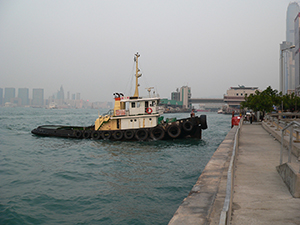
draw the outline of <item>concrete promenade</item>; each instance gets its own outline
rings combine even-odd
[[[300,198],[294,198],[290,192],[289,189],[280,176],[276,169],[280,162],[281,136],[281,132],[269,123],[263,122],[264,123],[243,124],[240,131],[239,141],[235,164],[235,172],[234,177],[232,214],[230,224],[235,225],[259,225],[266,224],[279,225],[283,224],[292,225],[300,225]],[[234,137],[238,127],[234,127],[227,135],[208,163],[194,186],[189,194],[183,201],[168,224],[171,225],[210,224],[219,225],[220,221],[220,217],[224,204],[227,186],[227,173],[229,166],[233,148]],[[294,155],[292,155],[290,165],[296,173],[299,171],[300,163]],[[299,157],[300,149],[300,143],[293,143],[293,153]],[[288,151],[284,147],[283,156],[283,165],[288,161]],[[288,146],[289,136],[285,136],[285,146]],[[293,179],[288,175],[289,182]]]
[[[277,225],[300,224],[300,198],[293,198],[288,189],[275,168],[279,165],[281,144],[259,124],[244,124],[241,130],[236,166],[234,186],[233,205],[232,219],[231,224],[235,225],[248,224],[258,225],[263,224]],[[285,148],[283,162],[287,162],[287,151]],[[292,155],[292,163],[297,161],[296,157]]]

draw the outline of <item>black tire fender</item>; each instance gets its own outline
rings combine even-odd
[[[102,133],[102,137],[105,141],[106,140],[110,139],[111,135],[111,131],[103,131]]]
[[[181,135],[181,130],[179,126],[180,125],[175,124],[171,124],[167,129],[167,132],[168,134],[171,138],[175,138],[179,137],[180,133]]]
[[[135,131],[133,130],[126,130],[124,133],[124,135],[125,139],[129,140],[133,138],[135,135]]]
[[[201,127],[199,128],[203,129],[207,129],[208,128],[207,123],[206,115],[201,115],[200,117],[200,121]]]
[[[137,140],[142,141],[146,140],[148,136],[148,131],[145,129],[140,129],[136,131],[135,136]]]
[[[119,140],[121,140],[123,137],[123,131],[121,130],[116,130],[118,131],[114,131],[112,135],[114,139]]]
[[[75,132],[74,130],[74,134],[76,138],[81,138],[82,136],[82,132],[80,130],[76,130]]]
[[[163,139],[165,135],[165,130],[160,126],[159,126],[152,128],[150,131],[150,137],[154,140],[161,140]]]
[[[101,135],[99,131],[93,131],[91,134],[92,139],[97,140],[95,139],[100,139]]]
[[[190,131],[193,129],[193,123],[191,121],[187,120],[183,122],[182,126],[184,130],[189,132]]]
[[[91,137],[91,132],[89,131],[84,131],[83,134],[83,138],[88,139]]]

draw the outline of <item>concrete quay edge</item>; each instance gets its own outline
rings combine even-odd
[[[205,224],[219,224],[220,215],[223,207],[226,193],[227,172],[232,153],[235,135],[237,128],[235,125],[228,133],[223,141],[219,146],[205,167],[203,171],[187,197],[183,201],[173,216],[168,225],[184,224],[189,225],[196,224],[200,225]]]

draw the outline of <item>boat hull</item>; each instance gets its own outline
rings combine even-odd
[[[46,125],[40,126],[32,130],[31,133],[38,136],[51,137],[69,138],[84,139],[91,139],[98,140],[105,139],[121,141],[138,141],[161,140],[174,139],[189,138],[189,137],[201,139],[202,130],[207,129],[206,115],[203,115],[199,117],[194,117],[183,119],[168,123],[163,122],[163,123],[151,128],[130,129],[120,130],[95,130],[94,126],[85,127],[71,126],[50,125]]]

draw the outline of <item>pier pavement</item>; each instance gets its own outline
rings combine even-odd
[[[293,198],[286,185],[276,170],[276,166],[279,166],[281,144],[259,124],[244,124],[241,130],[238,153],[237,157],[235,175],[233,200],[232,225],[251,224],[256,225],[265,224],[263,225],[300,224],[300,198]],[[292,163],[297,163],[297,158],[292,154]],[[284,152],[284,162],[287,162],[287,149]]]
[[[292,225],[300,225],[300,198],[293,198],[288,188],[278,173],[276,169],[280,161],[280,155],[281,143],[274,136],[280,139],[278,135],[280,132],[275,130],[275,128],[267,125],[267,123],[257,123],[249,124],[246,123],[242,126],[239,141],[239,148],[237,154],[237,160],[235,166],[235,178],[233,190],[233,198],[232,215],[230,224],[235,225],[260,225],[265,224],[279,225],[283,224]],[[226,192],[227,173],[232,151],[234,135],[237,130],[235,126],[228,134],[214,154],[188,196],[183,201],[169,223],[169,225],[186,224],[210,224],[218,225],[220,221],[220,215],[223,208]],[[295,166],[295,170],[299,171],[299,162],[293,154],[291,163]],[[285,147],[283,154],[283,163],[288,161],[287,151]],[[294,143],[294,145],[300,145],[300,143]]]

